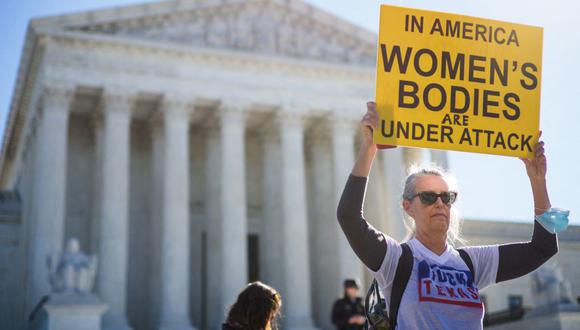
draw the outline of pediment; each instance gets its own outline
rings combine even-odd
[[[300,1],[276,0],[217,1],[201,0],[174,1],[118,8],[114,11],[91,12],[85,13],[90,19],[83,23],[79,17],[67,20],[75,23],[63,26],[65,30],[112,35],[184,46],[224,49],[332,62],[374,66],[376,55],[376,35],[350,23]]]

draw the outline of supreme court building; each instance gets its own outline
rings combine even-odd
[[[3,190],[0,213],[0,291],[0,323],[15,329],[25,328],[31,310],[49,290],[46,255],[60,251],[68,237],[79,238],[83,250],[100,258],[94,293],[110,307],[103,318],[104,329],[217,329],[223,320],[228,307],[248,281],[260,280],[277,288],[283,296],[284,329],[329,329],[332,301],[341,295],[343,278],[355,277],[368,284],[369,276],[348,245],[335,219],[336,204],[354,161],[359,120],[365,109],[365,102],[374,98],[376,35],[298,0],[184,0],[144,4],[36,19],[30,22],[2,147],[0,163],[0,183]],[[428,159],[447,167],[445,152],[399,148],[379,153],[369,186],[366,213],[378,228],[401,240],[405,233],[400,205],[401,182],[408,164]],[[495,242],[504,225],[496,222],[494,231],[472,231],[483,243]],[[512,232],[525,238],[532,225],[514,225]],[[570,240],[576,250],[580,235],[577,230]],[[472,228],[485,227],[484,222],[473,222]],[[580,283],[572,284],[580,293]]]

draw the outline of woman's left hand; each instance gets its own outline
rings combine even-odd
[[[526,169],[527,174],[529,178],[533,181],[544,180],[546,176],[547,166],[547,162],[545,154],[544,145],[544,141],[539,140],[535,147],[535,156],[532,158],[519,158],[524,162]],[[539,139],[543,133],[540,130]]]

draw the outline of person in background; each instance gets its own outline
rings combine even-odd
[[[226,321],[222,325],[222,330],[266,330],[277,329],[277,324],[276,320],[280,312],[281,306],[281,296],[275,289],[259,281],[250,283],[238,296],[236,301],[230,308]]]
[[[346,279],[344,282],[344,294],[343,298],[337,300],[334,304],[332,311],[332,322],[336,327],[337,330],[362,330],[365,323],[364,308],[361,297],[359,295],[359,287],[355,279]]]

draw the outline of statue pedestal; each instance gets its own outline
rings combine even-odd
[[[101,330],[101,320],[103,313],[108,309],[107,305],[101,302],[95,295],[89,294],[52,294],[49,301],[42,307],[42,314],[39,320],[39,327],[36,329],[49,330]]]

